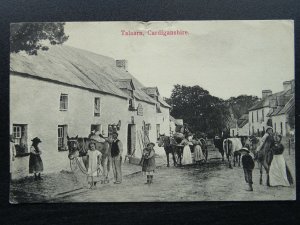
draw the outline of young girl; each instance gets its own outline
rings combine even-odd
[[[94,142],[90,142],[89,145],[89,149],[87,154],[88,156],[88,168],[89,184],[91,185],[91,189],[92,188],[96,186],[96,180],[95,182],[97,175],[98,177],[97,169],[98,171],[98,166],[100,163],[100,159],[101,155],[100,151],[96,150],[96,147]]]
[[[35,138],[30,141],[32,141],[32,145],[30,149],[29,166],[29,173],[34,173],[34,180],[42,180],[41,175],[42,170],[43,172],[43,164],[42,160],[40,156],[42,153],[39,147],[38,148],[38,144],[42,142],[38,137],[35,137]]]
[[[155,152],[153,147],[156,145],[153,143],[148,143],[146,148],[143,150],[142,163],[142,172],[147,175],[147,182],[144,184],[149,184],[153,183],[153,177],[155,169]]]

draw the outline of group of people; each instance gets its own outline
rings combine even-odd
[[[182,161],[182,165],[187,165],[192,164],[195,162],[196,164],[200,164],[201,162],[205,161],[205,158],[202,150],[204,147],[201,142],[200,139],[200,137],[196,136],[195,137],[191,134],[189,134],[181,141],[180,145],[184,146],[183,147]],[[192,153],[192,149],[194,153],[194,159],[193,161]]]
[[[293,183],[293,179],[290,171],[287,165],[283,156],[284,148],[283,144],[281,142],[282,136],[278,134],[274,135],[272,127],[267,127],[264,135],[261,140],[259,145],[256,150],[255,158],[261,157],[261,151],[266,142],[267,138],[271,135],[274,136],[274,141],[273,145],[271,145],[269,150],[272,156],[272,160],[270,164],[269,171],[269,182],[270,186],[289,186]],[[247,147],[243,147],[240,151],[242,155],[242,163],[244,172],[245,180],[249,186],[247,190],[252,192],[253,190],[252,172],[255,166],[254,162],[254,158],[250,155],[250,151]]]
[[[37,137],[36,137],[31,140],[32,142],[32,144],[30,148],[29,161],[29,172],[30,174],[34,174],[34,179],[35,181],[44,179],[41,176],[41,171],[42,173],[44,169],[43,164],[41,157],[42,152],[39,146],[39,143],[43,142]],[[13,164],[15,160],[16,154],[15,142],[13,136],[14,135],[10,135],[10,176],[12,176]]]

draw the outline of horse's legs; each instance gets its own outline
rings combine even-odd
[[[166,149],[165,152],[166,150],[167,162],[167,167],[169,167],[169,153]]]
[[[233,159],[233,165],[235,168],[235,164],[237,160],[237,158],[236,154],[234,154]]]
[[[260,185],[262,185],[262,173],[263,175],[262,165],[263,164],[259,163],[260,175]]]
[[[239,168],[241,165],[240,164],[241,158],[241,154],[239,154],[238,159],[238,164]]]
[[[173,148],[172,150],[172,154],[174,166],[176,166],[175,152]]]
[[[232,162],[232,156],[228,154],[228,158],[229,166],[230,169],[233,169],[232,164],[231,160]]]

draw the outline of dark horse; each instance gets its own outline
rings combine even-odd
[[[267,186],[270,186],[269,179],[269,171],[270,167],[273,157],[273,153],[271,149],[275,142],[274,137],[273,135],[269,135],[266,139],[262,147],[259,151],[256,152],[257,160],[259,166],[260,172],[260,183],[262,186],[262,180],[263,168],[265,169],[267,176],[267,183],[266,181]]]
[[[88,147],[91,142],[94,142],[96,146],[96,149],[100,151],[102,154],[101,160],[101,164],[103,168],[104,183],[109,183],[108,174],[110,170],[110,163],[111,165],[110,159],[111,149],[110,144],[110,140],[106,139],[105,143],[94,141],[95,140],[89,138],[83,137],[78,138],[78,134],[76,137],[69,138],[67,135],[67,143],[69,151],[69,156],[68,154],[69,159],[72,159],[76,157],[81,157],[86,169],[88,168],[88,158],[87,154],[88,150]]]
[[[222,157],[222,161],[224,161],[224,153],[223,142],[225,138],[214,138],[214,145],[217,149],[218,147],[218,150],[220,153]]]
[[[175,166],[178,164],[176,159],[175,157],[175,153],[177,157],[180,161],[180,165],[182,157],[181,148],[176,146],[177,145],[176,141],[172,138],[163,134],[164,135],[160,135],[158,142],[158,146],[160,147],[164,147],[165,153],[166,151],[167,161],[167,167],[169,167],[169,154],[172,154],[174,166]]]

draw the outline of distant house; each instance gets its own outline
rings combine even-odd
[[[45,172],[56,172],[69,167],[69,162],[67,148],[67,136],[74,137],[87,137],[92,130],[98,130],[106,136],[110,135],[112,125],[120,122],[119,138],[123,143],[123,156],[133,154],[137,157],[141,157],[141,152],[144,144],[150,141],[155,142],[159,133],[168,133],[170,128],[169,110],[170,106],[160,97],[157,87],[154,95],[150,92],[145,91],[145,86],[138,81],[135,77],[128,72],[126,60],[117,60],[90,52],[66,46],[53,46],[47,51],[38,52],[38,55],[28,55],[24,53],[11,54],[10,61],[10,128],[18,149],[18,155],[13,174],[22,173],[25,177],[28,173],[28,157],[19,153],[27,153],[33,138],[37,136],[42,140],[41,147],[43,153],[42,157],[44,162]]]
[[[234,125],[230,128],[230,136],[249,136],[249,127],[248,114],[243,114],[239,119],[235,119],[234,121]]]
[[[290,80],[292,81],[287,81],[283,82],[283,91],[276,93],[272,94],[272,90],[262,90],[262,99],[256,103],[253,107],[250,108],[248,112],[249,122],[249,135],[260,135],[265,132],[266,126],[272,126],[275,132],[281,133],[284,137],[289,133],[290,129],[287,118],[291,110],[294,110],[294,80]]]

